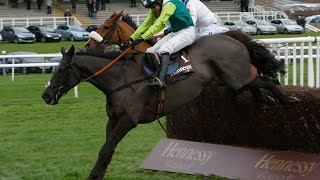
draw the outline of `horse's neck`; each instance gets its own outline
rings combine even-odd
[[[105,93],[120,86],[124,85],[128,82],[134,81],[144,76],[145,75],[141,68],[139,64],[131,60],[127,60],[127,62],[117,62],[107,69],[102,73],[90,80],[90,84],[91,83],[103,92]],[[88,77],[94,74],[101,69],[111,62],[111,60],[105,60],[104,58],[89,56],[75,56],[74,60],[74,64],[80,69],[80,75],[83,79]]]
[[[126,42],[134,32],[135,31],[131,26],[126,23],[127,22],[122,21],[122,23],[119,23],[120,31],[121,35],[120,33],[119,35],[121,38],[122,43],[123,42]],[[138,46],[137,45],[135,49],[139,51],[146,52],[147,49],[151,47],[148,43],[144,41],[145,42],[141,42]]]

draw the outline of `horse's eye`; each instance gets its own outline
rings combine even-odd
[[[59,68],[59,72],[64,72],[66,70],[63,68]]]
[[[110,27],[104,26],[104,29],[108,29]]]

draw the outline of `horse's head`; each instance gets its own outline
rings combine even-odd
[[[45,101],[47,104],[51,104],[52,105],[57,104],[60,98],[64,95],[72,88],[77,85],[80,81],[80,74],[79,70],[72,65],[72,59],[74,55],[75,51],[75,49],[73,45],[66,53],[65,48],[61,48],[61,53],[63,57],[59,65],[56,69],[49,83],[49,85],[45,90],[42,95],[42,97]]]
[[[124,41],[122,33],[124,28],[118,26],[120,26],[124,24],[120,24],[119,20],[122,15],[123,11],[119,13],[114,12],[110,17],[110,18],[106,20],[103,24],[101,24],[97,30],[90,33],[90,38],[86,44],[85,43],[85,47],[94,47],[99,43],[103,43],[107,45],[114,44],[119,43],[117,42],[122,42]],[[131,29],[131,34],[134,30]],[[121,29],[123,30],[118,30]]]

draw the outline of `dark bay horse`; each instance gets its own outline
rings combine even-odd
[[[149,83],[149,76],[143,69],[141,63],[143,56],[140,54],[129,54],[121,59],[103,73],[88,80],[92,84],[104,93],[107,97],[106,110],[109,118],[106,130],[106,139],[100,151],[95,165],[88,178],[89,179],[103,179],[105,175],[107,167],[111,160],[113,154],[117,145],[126,134],[140,123],[148,123],[154,121],[157,116],[157,112],[160,90],[151,88],[146,85]],[[257,88],[265,88],[272,92],[280,101],[283,104],[288,104],[292,102],[277,89],[275,85],[269,79],[265,79],[252,73],[250,65],[250,56],[244,45],[238,41],[226,35],[221,35],[217,36],[210,36],[198,39],[188,50],[188,58],[198,60],[193,66],[195,72],[189,74],[187,79],[179,81],[169,85],[165,90],[165,101],[163,105],[163,110],[159,116],[161,117],[175,111],[183,105],[191,101],[201,93],[203,89],[214,81],[217,83],[225,85],[235,90],[246,88],[252,89]],[[82,51],[75,52],[74,45],[66,52],[62,47],[61,52],[63,56],[62,61],[56,69],[50,81],[50,85],[43,91],[42,97],[47,104],[53,105],[58,103],[59,99],[75,86],[86,79],[109,63],[121,53],[113,52],[105,53],[104,47],[88,48]]]

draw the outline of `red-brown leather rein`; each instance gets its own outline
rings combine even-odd
[[[133,48],[129,47],[116,58],[113,60],[108,64],[101,69],[94,73],[94,74],[83,80],[80,82],[84,82],[96,76],[97,76],[109,68],[115,63],[122,57],[132,49]],[[149,38],[149,40],[152,39],[161,38],[165,36],[164,34],[160,34],[160,35],[153,36]]]
[[[94,74],[83,80],[80,82],[84,82],[96,76],[97,76],[109,68],[115,63],[129,51],[133,48],[129,47],[116,58],[113,60],[108,64],[101,69],[94,73]]]

